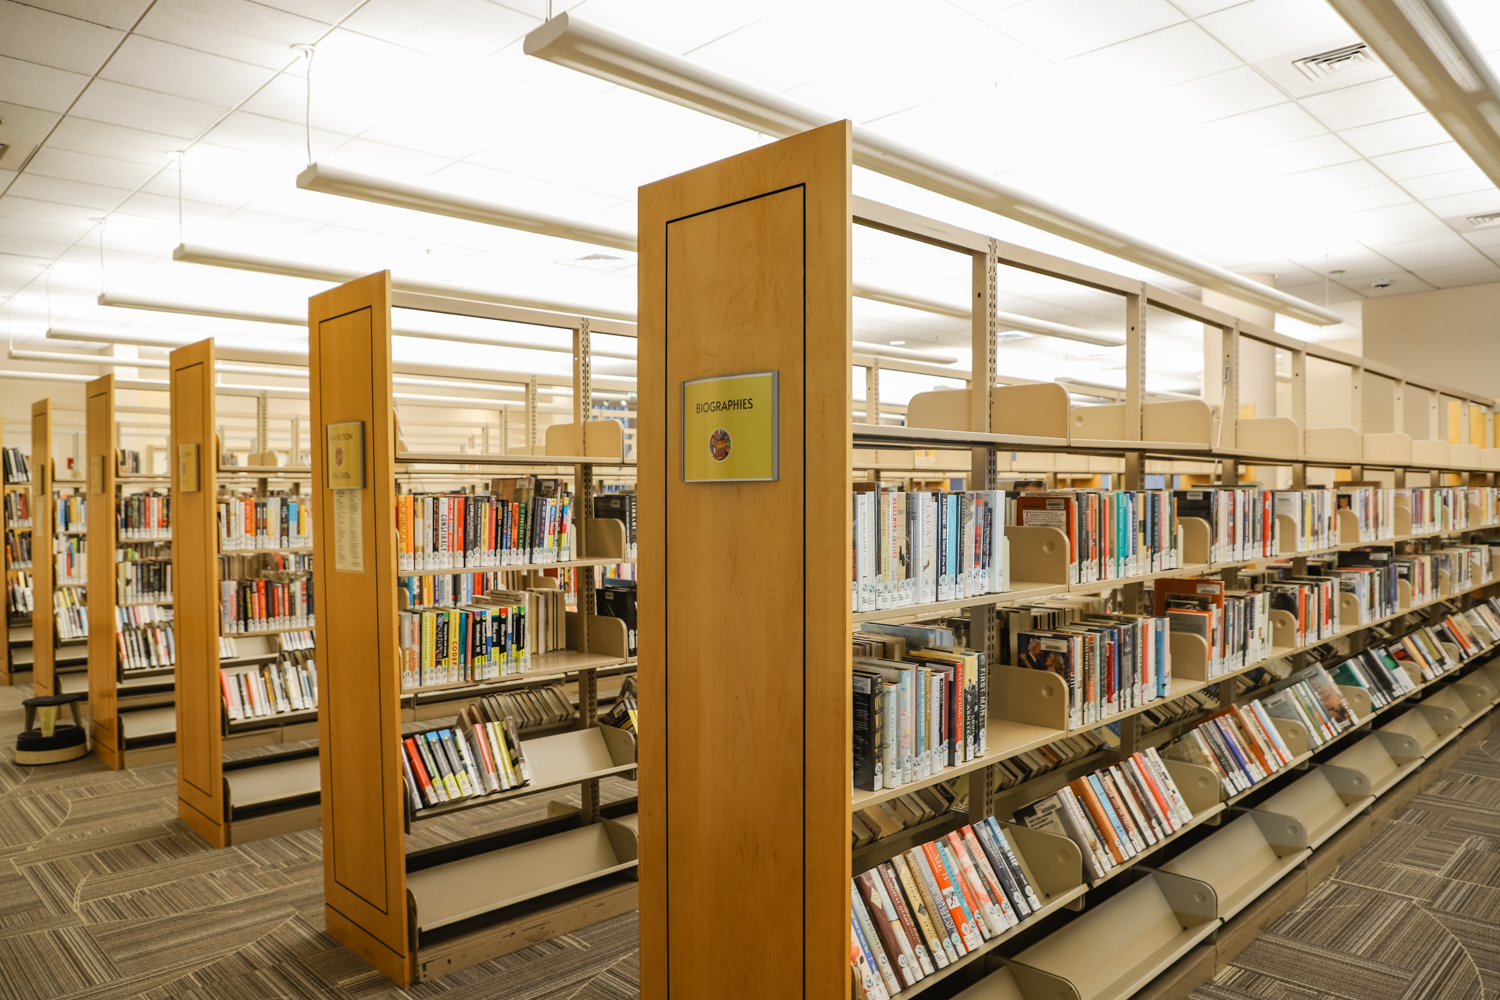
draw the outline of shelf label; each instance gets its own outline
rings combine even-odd
[[[363,528],[362,491],[354,489],[339,489],[334,492],[334,525],[335,569],[339,571],[363,573]]]
[[[178,488],[184,493],[200,491],[199,472],[199,446],[197,442],[178,445]]]
[[[327,440],[326,466],[327,470],[327,487],[332,490],[361,490],[365,485],[364,452],[364,423],[359,421],[328,424],[326,428]]]
[[[776,481],[779,477],[778,371],[769,371],[687,381],[682,383],[682,473],[684,482],[747,482]]]

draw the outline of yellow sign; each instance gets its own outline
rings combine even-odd
[[[364,427],[361,421],[327,424],[327,449],[326,460],[328,488],[336,490],[347,489],[361,489],[365,486],[364,463]]]
[[[89,492],[93,494],[99,494],[104,492],[104,464],[106,459],[102,456],[95,455],[90,457],[89,476]]]
[[[199,445],[195,443],[178,445],[178,489],[183,492],[196,492],[200,491],[199,478]]]
[[[724,482],[773,481],[779,478],[778,372],[770,371],[688,381],[682,384],[682,461],[684,482]]]

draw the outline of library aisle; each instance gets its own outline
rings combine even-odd
[[[1191,1000],[1260,1000],[1274,998],[1477,1000],[1500,993],[1500,793],[1500,737],[1493,716],[1477,725],[1473,744],[1453,746],[1450,770],[1424,771],[1410,779],[1424,782],[1418,794],[1384,826],[1362,834],[1370,839],[1320,883],[1308,886],[1307,898],[1271,924],[1210,983],[1192,993]]]
[[[0,970],[0,995],[10,1000],[209,1000],[448,997],[470,1000],[617,1000],[638,995],[637,922],[633,912],[402,991],[323,930],[323,867],[320,832],[312,829],[215,851],[177,818],[175,764],[108,770],[95,756],[49,768],[17,768],[10,746],[0,747]],[[523,798],[438,821],[460,824],[446,833],[470,836],[535,817],[541,800]],[[27,689],[0,686],[0,731],[18,730]],[[605,803],[634,794],[634,785],[606,777],[600,795]]]

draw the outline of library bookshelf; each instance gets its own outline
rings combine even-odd
[[[106,375],[85,384],[88,465],[87,475],[88,579],[88,681],[90,728],[95,754],[110,768],[133,767],[176,760],[175,664],[127,668],[118,646],[119,613],[162,621],[161,610],[173,607],[170,597],[126,600],[121,582],[138,562],[164,573],[171,562],[171,528],[155,528],[129,532],[121,530],[121,507],[133,497],[149,493],[168,509],[169,476],[122,470],[114,375]],[[122,548],[134,555],[121,561]]]
[[[1491,591],[1490,566],[1467,587],[1443,578],[1434,601],[1415,603],[1406,590],[1395,613],[1312,644],[1299,644],[1289,620],[1272,613],[1272,657],[1229,673],[1211,673],[1201,638],[1172,635],[1170,702],[1195,694],[1209,699],[1206,711],[1153,731],[1138,708],[1069,729],[1066,692],[1057,678],[1007,666],[995,611],[1046,595],[1118,593],[1118,608],[1135,612],[1153,579],[1212,574],[1233,584],[1240,572],[1283,559],[1300,575],[1314,553],[1285,544],[1275,557],[1213,562],[1208,522],[1181,518],[1179,569],[1081,585],[1069,580],[1067,539],[1053,527],[1007,526],[1012,586],[1006,593],[854,614],[849,595],[849,477],[924,479],[934,471],[961,471],[969,489],[992,489],[1003,471],[1110,473],[1124,490],[1144,489],[1146,474],[1207,471],[1218,484],[1239,483],[1252,466],[1306,489],[1312,479],[1494,488],[1500,457],[1486,423],[1496,401],[1285,335],[1167,290],[852,195],[852,133],[847,122],[822,127],[643,187],[640,194],[641,703],[653,720],[640,744],[642,996],[737,994],[849,996],[850,877],[920,842],[992,815],[1002,820],[1080,775],[1178,736],[1220,707],[1255,696],[1239,680],[1272,662],[1300,667]],[[1123,1000],[1180,960],[1212,946],[1225,921],[1258,909],[1255,901],[1313,866],[1462,731],[1483,719],[1498,690],[1487,650],[1377,712],[1350,693],[1360,726],[1314,751],[1288,726],[1296,763],[1230,802],[1205,767],[1171,766],[1194,819],[1144,855],[1087,882],[1072,842],[1023,828],[1007,828],[1044,901],[1042,910],[958,964],[903,991],[1015,1000]],[[850,630],[861,622],[940,622],[950,614],[966,617],[970,646],[987,654],[990,678],[986,755],[890,792],[851,791]],[[878,370],[923,366],[854,355],[851,292],[855,225],[966,256],[972,265],[972,363],[962,390],[917,394],[891,424],[878,397]],[[1065,386],[1003,377],[996,371],[996,283],[1013,269],[1116,295],[1124,313],[1125,385],[1111,404],[1073,407]],[[779,477],[767,482],[685,482],[684,381],[776,371]],[[1158,309],[1220,331],[1225,404],[1154,398],[1145,390],[1147,318]],[[957,776],[966,788],[966,808],[851,851],[851,812]],[[1288,352],[1292,377],[1290,414],[1257,417],[1239,415],[1241,345],[1254,341]],[[1119,747],[998,790],[995,762],[1105,724],[1119,726]],[[1348,426],[1308,427],[1308,371],[1312,363],[1342,366],[1353,389]],[[1398,506],[1395,545],[1488,532],[1496,523],[1476,506],[1438,531],[1415,531]],[[729,642],[703,625],[727,607],[754,625]],[[1439,400],[1456,401],[1466,417],[1450,441],[1439,438]],[[1412,439],[1403,407],[1429,397],[1428,437]],[[1341,516],[1333,551],[1361,546],[1356,524]],[[1362,400],[1377,384],[1394,405],[1367,420]],[[866,401],[853,398],[851,368],[867,369]],[[801,956],[768,966],[763,955]]]
[[[574,424],[549,428],[546,445],[523,454],[482,455],[404,450],[398,439],[392,381],[389,273],[380,272],[311,298],[309,308],[309,364],[313,449],[314,559],[323,584],[316,589],[317,663],[322,700],[318,714],[325,869],[325,920],[330,933],[402,986],[446,973],[637,907],[634,802],[600,804],[599,779],[634,772],[634,741],[627,732],[603,732],[595,720],[599,673],[628,667],[624,623],[596,614],[591,573],[579,573],[578,610],[566,612],[566,648],[532,656],[528,670],[481,683],[401,687],[396,502],[401,478],[420,468],[572,467],[577,512],[589,510],[594,468],[629,468],[618,423],[585,421],[584,400],[590,398],[588,320],[576,320]],[[453,715],[479,694],[510,684],[576,677],[579,693],[577,728],[537,738],[523,731],[521,744],[532,766],[532,782],[514,791],[425,810],[408,798],[402,772],[403,724]],[[547,819],[428,849],[408,851],[411,824],[517,797],[574,787],[581,789],[580,808],[552,803]],[[625,560],[620,525],[576,516],[578,567]],[[329,486],[329,428],[345,435],[341,448],[358,450],[361,486],[338,490]]]
[[[4,494],[4,506],[0,510],[0,535],[4,536],[4,547],[0,549],[0,573],[5,587],[3,612],[0,616],[0,684],[11,685],[22,682],[17,676],[30,672],[24,661],[24,650],[31,645],[34,615],[25,609],[14,607],[13,589],[18,593],[23,591],[28,580],[32,580],[31,593],[35,600],[34,562],[19,558],[19,553],[12,553],[12,542],[36,544],[31,537],[35,518],[32,479],[12,479],[7,473],[0,476],[0,487]],[[13,505],[24,504],[32,511],[32,518],[12,517]],[[4,444],[3,424],[0,424],[0,447]]]
[[[88,693],[87,663],[86,544],[87,530],[83,519],[63,520],[86,501],[83,481],[57,475],[54,447],[55,437],[62,429],[59,417],[77,410],[46,398],[32,403],[31,431],[32,465],[37,498],[33,532],[34,551],[45,554],[35,562],[35,610],[32,641],[33,689],[36,696]]]
[[[231,553],[221,549],[220,501],[265,499],[272,495],[272,483],[289,484],[298,498],[310,475],[308,468],[224,466],[217,429],[214,342],[206,340],[174,350],[170,357],[174,568],[177,573],[177,708],[178,816],[217,848],[316,826],[320,820],[320,778],[316,748],[304,744],[317,736],[316,709],[270,701],[277,711],[234,721],[228,705],[226,676],[280,663],[284,636],[312,630],[306,621],[229,636],[224,629],[225,556],[305,556],[309,548],[259,547]],[[257,446],[265,448],[265,419],[261,419]],[[235,646],[233,656],[222,655],[226,638]]]

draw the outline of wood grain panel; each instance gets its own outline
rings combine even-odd
[[[651,998],[717,995],[840,998],[850,995],[848,966],[850,730],[847,557],[851,371],[850,131],[847,121],[816,130],[641,188],[640,431],[641,672],[643,710],[663,722],[641,734],[642,993]],[[754,484],[683,484],[680,465],[680,393],[683,380],[769,369],[780,371],[780,481]]]
[[[85,484],[87,490],[89,649],[88,667],[90,728],[96,754],[107,766],[118,769],[123,766],[123,754],[120,746],[117,705],[118,659],[115,644],[114,603],[115,599],[116,507],[115,481],[116,457],[114,441],[115,407],[114,375],[105,375],[86,384],[86,447]],[[96,458],[103,460],[102,492],[95,493],[90,471]]]
[[[314,297],[309,301],[309,348],[313,447],[314,561],[321,583],[315,590],[320,703],[319,722],[327,923],[329,931],[395,981],[409,985],[414,971],[409,942],[400,765],[394,498],[394,425],[391,376],[389,272],[379,272]],[[360,492],[363,571],[340,571],[335,558],[335,492],[327,488],[326,426],[347,421],[364,422],[366,483]]]
[[[214,365],[214,341],[209,339],[170,352],[171,402],[169,452],[173,527],[174,627],[177,655],[176,683],[178,802],[179,816],[218,848],[228,845],[224,808],[220,670],[218,642],[220,616],[217,548]],[[177,447],[197,444],[199,456],[199,490],[183,492]]]
[[[56,695],[54,620],[53,614],[55,563],[53,556],[53,532],[55,521],[53,489],[54,472],[52,464],[52,414],[50,398],[33,402],[31,410],[31,457],[33,516],[32,544],[33,548],[33,691],[36,696]]]

